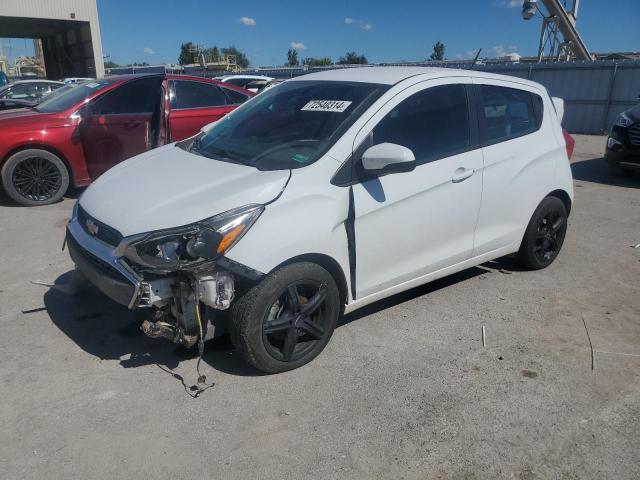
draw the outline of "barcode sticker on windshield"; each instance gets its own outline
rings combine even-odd
[[[300,109],[303,111],[311,111],[334,112],[343,112],[349,107],[352,102],[350,101],[328,100],[311,100],[305,105]]]

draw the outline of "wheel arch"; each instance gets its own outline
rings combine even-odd
[[[561,189],[557,189],[549,193],[546,197],[555,197],[561,200],[564,204],[567,210],[567,216],[571,213],[572,201],[569,195],[566,191]]]
[[[349,297],[347,282],[343,269],[335,259],[325,254],[313,253],[309,253],[293,257],[281,263],[274,268],[272,272],[284,266],[301,262],[309,262],[314,263],[322,267],[330,273],[336,282],[339,292],[341,305],[346,305]]]
[[[66,168],[69,176],[69,185],[74,187],[75,181],[74,172],[65,156],[57,149],[45,144],[39,143],[29,143],[20,145],[13,148],[6,154],[0,163],[0,168],[4,165],[9,158],[18,152],[31,149],[37,149],[46,151],[58,157],[62,161]]]

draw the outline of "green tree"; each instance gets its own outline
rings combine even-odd
[[[180,48],[180,52],[178,62],[181,65],[190,64],[194,62],[194,58],[193,49],[194,46],[192,42],[188,42],[182,44]]]
[[[114,62],[110,61],[106,61],[105,63],[104,61],[104,68],[108,68],[107,69],[111,68],[115,68],[120,66],[120,65]]]
[[[225,57],[229,55],[236,55],[236,61],[237,65],[241,68],[247,68],[250,64],[249,60],[247,59],[245,54],[241,51],[237,50],[235,46],[231,46],[229,47],[221,49],[221,54]]]
[[[433,48],[433,52],[430,57],[430,59],[436,61],[440,61],[444,60],[445,49],[445,45],[442,42],[438,41],[434,44]]]
[[[330,57],[316,58],[312,57],[308,57],[303,60],[302,64],[305,65],[312,67],[319,66],[328,66],[333,65],[333,61]]]
[[[292,67],[299,65],[298,57],[298,53],[296,49],[290,48],[287,53],[287,63],[284,65]]]
[[[217,62],[220,61],[220,52],[217,46],[213,46],[211,54],[213,62]]]
[[[337,63],[342,65],[349,64],[368,64],[367,58],[363,55],[359,55],[355,52],[351,51],[346,53],[344,57],[340,57]]]

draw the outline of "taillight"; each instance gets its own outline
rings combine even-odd
[[[563,130],[563,134],[566,146],[567,155],[569,159],[571,159],[573,154],[575,145],[575,141],[573,137],[564,129]]]

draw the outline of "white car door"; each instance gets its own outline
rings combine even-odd
[[[506,248],[512,251],[517,250],[532,213],[538,204],[553,188],[556,161],[563,148],[556,140],[553,132],[543,120],[544,103],[542,95],[532,87],[500,80],[478,78],[474,80],[477,92],[480,142],[483,146],[484,167],[483,176],[483,199],[477,227],[474,255],[480,255]]]
[[[374,115],[358,133],[354,142],[354,159],[357,171],[361,155],[368,146],[388,142],[402,145],[412,150],[418,165],[412,172],[390,174],[352,185],[355,218],[356,282],[356,299],[369,295],[469,259],[473,251],[475,226],[477,221],[482,191],[482,154],[477,145],[477,130],[474,116],[470,115],[466,83],[471,80],[450,78],[433,80],[416,84],[396,96]]]

